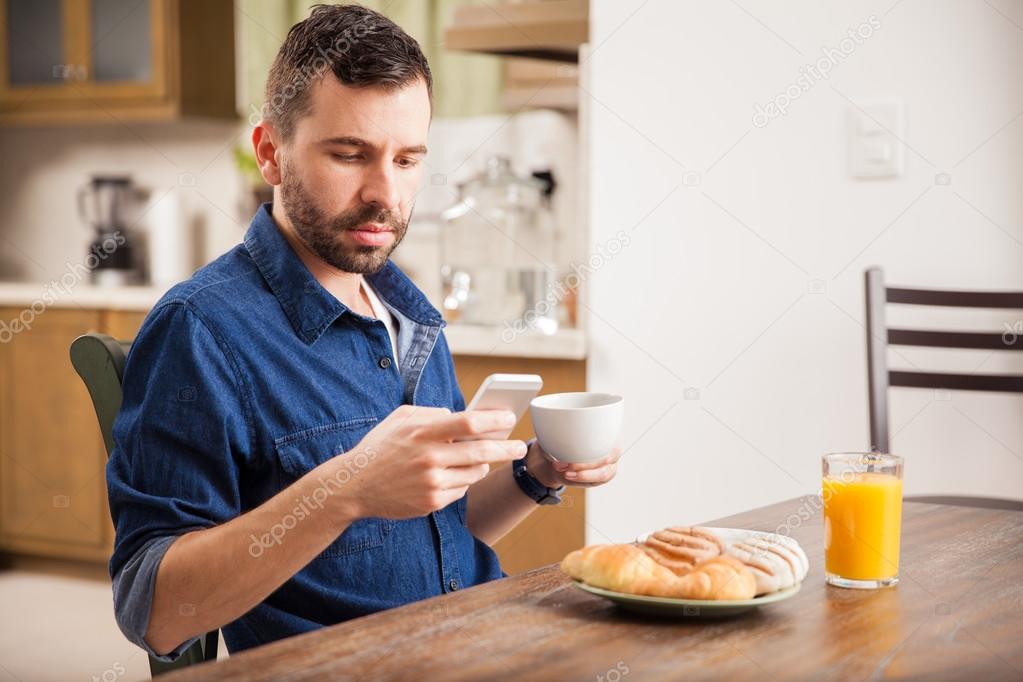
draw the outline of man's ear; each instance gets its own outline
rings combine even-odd
[[[253,147],[258,167],[264,180],[270,185],[275,186],[281,184],[281,173],[277,158],[278,144],[276,139],[277,133],[267,121],[262,121],[254,127],[252,134]]]

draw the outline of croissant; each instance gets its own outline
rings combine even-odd
[[[697,564],[682,576],[661,563],[644,548],[633,544],[622,545],[593,545],[571,552],[562,561],[561,568],[568,575],[589,585],[619,592],[642,595],[687,599],[718,600],[736,600],[753,598],[756,592],[756,581],[751,571],[737,559],[725,555],[716,556]]]

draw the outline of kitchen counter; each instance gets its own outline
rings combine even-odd
[[[41,312],[37,306],[42,305],[48,308],[81,308],[127,310],[144,312],[150,309],[169,287],[135,286],[122,286],[112,287],[96,286],[80,282],[69,287],[63,287],[59,281],[53,282],[0,282],[0,306],[29,308],[35,304],[37,313]]]
[[[580,329],[562,329],[551,335],[546,335],[535,332],[514,333],[510,328],[487,327],[450,324],[445,329],[445,335],[452,353],[458,355],[472,355],[577,360],[586,358],[587,349],[586,334]]]
[[[40,305],[49,308],[79,308],[146,312],[156,303],[169,287],[138,286],[106,287],[79,283],[66,288],[55,282],[44,283],[0,282],[0,306],[11,308],[29,308],[35,304],[38,315]],[[550,336],[532,332],[513,333],[512,328],[480,327],[453,324],[444,329],[452,354],[461,355],[579,360],[586,358],[587,346],[585,333],[578,329],[563,329]]]

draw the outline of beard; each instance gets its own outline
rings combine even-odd
[[[295,232],[305,246],[327,263],[335,268],[349,273],[370,274],[376,272],[384,266],[389,256],[402,240],[407,230],[408,222],[402,219],[400,213],[390,211],[366,204],[354,209],[330,216],[317,204],[311,193],[307,191],[289,164],[285,163],[282,168],[281,198],[285,214],[291,223]],[[354,229],[365,223],[378,223],[393,230],[394,238],[389,246],[346,245],[341,236],[345,231]]]

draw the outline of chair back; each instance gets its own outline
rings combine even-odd
[[[72,365],[85,384],[92,400],[109,458],[114,446],[113,435],[113,425],[122,403],[122,379],[127,356],[132,342],[119,341],[106,334],[90,333],[78,337],[71,343],[70,354]],[[149,656],[151,675],[156,676],[202,662],[217,659],[219,631],[215,630],[206,634],[186,650],[179,658],[172,662],[164,662]]]
[[[881,268],[871,268],[865,272],[866,328],[871,448],[881,452],[889,452],[888,390],[891,386],[956,390],[993,391],[1023,393],[1023,375],[968,374],[916,371],[889,370],[887,364],[887,349],[888,345],[1018,351],[1023,350],[1023,333],[932,331],[891,328],[887,327],[885,311],[887,304],[973,308],[1023,309],[1023,292],[1004,292],[918,289],[886,286]]]

